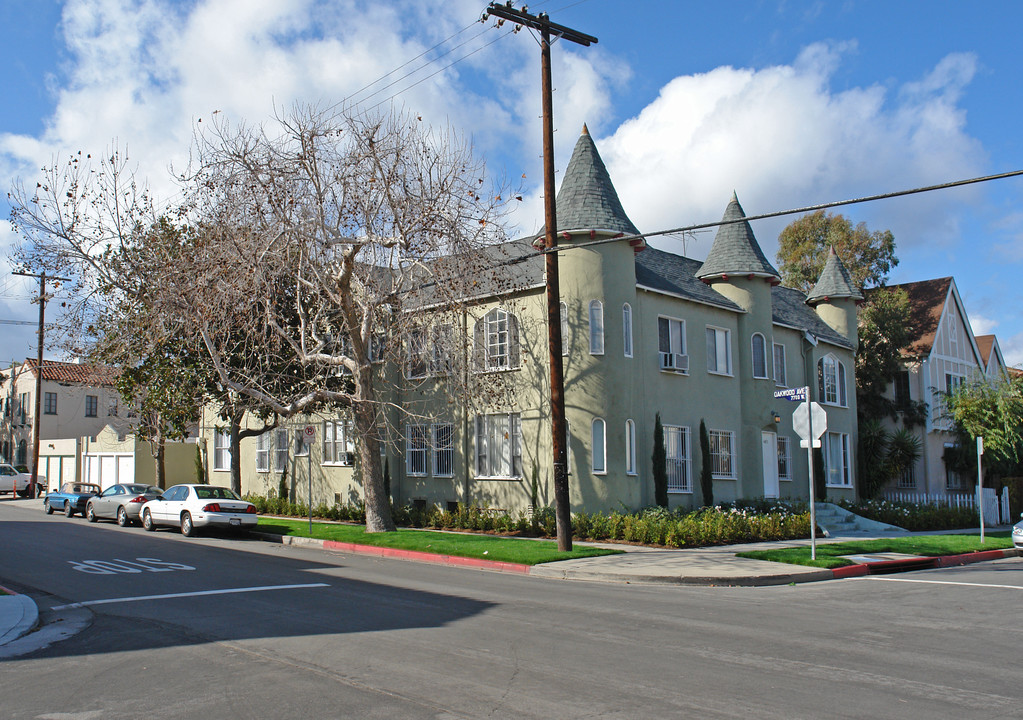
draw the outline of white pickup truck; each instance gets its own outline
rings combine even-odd
[[[31,491],[31,475],[27,473],[21,473],[12,466],[8,464],[0,464],[0,493],[16,493],[22,497],[26,497],[30,495]]]

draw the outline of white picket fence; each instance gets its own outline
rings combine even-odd
[[[973,493],[965,494],[934,494],[893,490],[885,492],[885,499],[895,502],[901,502],[919,504],[930,504],[961,508],[968,508],[972,509],[976,507],[976,497]],[[1000,499],[993,488],[984,488],[984,513],[985,525],[1012,524],[1009,511],[1008,487],[1003,489]]]
[[[893,502],[900,502],[924,505],[934,505],[961,508],[973,508],[977,505],[974,494],[937,494],[901,491],[887,491],[884,498]]]

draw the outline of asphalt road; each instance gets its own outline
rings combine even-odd
[[[44,515],[40,509],[0,500],[0,581],[36,598],[46,625],[34,642],[71,635],[15,657],[0,657],[0,718],[452,718],[1020,718],[1023,712],[1018,653],[1023,641],[1018,609],[1023,597],[1023,560],[1017,558],[955,569],[767,588],[614,585],[561,581],[339,554],[221,537],[184,538],[170,530],[157,533]]]

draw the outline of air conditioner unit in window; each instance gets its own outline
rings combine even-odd
[[[670,370],[683,373],[688,372],[689,366],[689,360],[688,355],[677,353],[673,353],[659,352],[660,362],[660,369],[665,370]]]

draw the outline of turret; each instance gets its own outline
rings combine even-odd
[[[858,346],[857,306],[863,298],[862,293],[857,290],[851,280],[848,272],[832,245],[820,278],[817,283],[808,295],[806,300],[807,304],[814,308],[818,315],[825,323],[852,343],[854,353]]]

